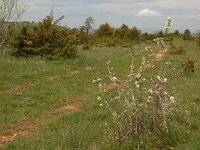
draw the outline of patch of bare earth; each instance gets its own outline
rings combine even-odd
[[[123,85],[125,81],[126,80],[121,81],[118,81],[117,85],[116,83],[111,83],[106,85],[106,89],[109,90],[111,90],[117,88],[119,85],[119,87]]]
[[[72,75],[79,74],[81,72],[79,71],[75,71],[71,72]]]
[[[62,107],[58,108],[54,110],[54,113],[60,113],[72,111],[76,111],[80,109],[82,105],[81,103],[70,103],[72,104],[68,104]]]
[[[160,52],[158,55],[157,53],[154,57],[154,60],[157,61],[159,61],[163,59],[163,56]]]
[[[158,61],[162,60],[165,56],[165,53],[169,50],[166,49],[162,52],[157,53],[154,57],[154,61]]]
[[[0,135],[0,147],[3,147],[4,145],[4,143],[6,143],[14,141],[19,137],[24,137],[30,135],[32,130],[36,128],[37,126],[42,125],[43,125],[54,118],[56,116],[52,117],[52,115],[45,115],[47,116],[42,116],[37,119],[33,122],[25,122],[20,124],[18,128],[19,129],[13,129],[12,133],[5,135]],[[66,105],[59,108],[54,109],[52,112],[52,113],[57,114],[68,112],[73,112],[77,111],[81,108],[82,104],[83,103],[73,103],[69,104],[66,104]]]
[[[96,70],[96,67],[92,66],[87,66],[89,67],[85,67],[84,70],[87,71],[91,71]]]
[[[53,81],[59,77],[57,76],[48,76],[45,78],[49,81]]]
[[[17,85],[13,86],[7,89],[3,90],[0,91],[0,96],[1,94],[12,93],[17,92],[19,90],[24,86],[21,85]]]
[[[0,144],[8,142],[10,142],[14,141],[17,137],[21,136],[25,136],[29,135],[30,132],[29,131],[34,128],[34,124],[27,122],[25,123],[20,124],[20,126],[19,130],[9,134],[5,135],[0,135]]]

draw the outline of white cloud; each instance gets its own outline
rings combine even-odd
[[[146,8],[142,10],[137,13],[137,16],[141,16],[150,17],[155,17],[162,16],[160,12],[153,10],[151,10],[147,8]]]

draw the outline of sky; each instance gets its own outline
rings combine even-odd
[[[182,31],[188,27],[193,33],[200,29],[200,0],[31,0],[30,7],[21,18],[22,21],[33,21],[37,22],[40,21],[47,16],[50,12],[53,7],[54,9],[55,18],[64,15],[65,17],[61,23],[63,26],[74,27],[79,27],[84,24],[85,19],[91,15],[95,20],[95,28],[98,28],[99,25],[108,22],[111,26],[115,27],[119,27],[123,24],[126,24],[130,27],[136,26],[143,31],[152,32],[160,30],[165,28],[165,23],[168,17],[171,17],[174,22],[172,30],[177,30]]]

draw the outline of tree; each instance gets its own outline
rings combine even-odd
[[[98,37],[111,37],[113,34],[113,28],[107,23],[101,25],[100,26],[97,30],[96,33]]]
[[[138,40],[140,37],[141,33],[140,29],[139,31],[136,27],[133,27],[131,30],[130,39],[133,40]]]
[[[189,29],[185,29],[183,36],[183,39],[186,40],[191,40],[192,38],[192,37],[191,33]]]
[[[119,38],[120,39],[128,39],[130,35],[130,31],[129,27],[125,24],[121,24],[123,25],[118,29],[115,30],[115,36]]]
[[[10,26],[12,25],[12,22],[16,22],[21,16],[28,8],[29,7],[29,3],[28,2],[24,2],[20,0],[0,0],[0,54],[2,55],[4,52],[4,48],[7,43],[8,39]]]
[[[86,18],[86,19],[84,23],[84,27],[83,25],[82,27],[85,31],[87,34],[88,35],[90,30],[93,28],[94,22],[95,21],[93,17],[90,17]]]
[[[175,30],[174,33],[174,35],[178,36],[180,34],[178,30]]]

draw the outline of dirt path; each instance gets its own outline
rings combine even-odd
[[[135,73],[136,71],[136,73],[140,73],[144,71],[144,70],[153,66],[153,62],[159,61],[163,60],[164,55],[160,52],[156,54],[155,54],[153,58],[150,62],[146,63],[140,67],[136,69]],[[107,90],[111,90],[117,88],[118,86],[122,86],[125,82],[127,80],[121,80],[123,81],[119,81],[118,84],[118,85],[114,83],[107,84],[106,87]],[[167,52],[167,51],[165,48],[165,52]]]
[[[21,85],[15,85],[7,89],[5,89],[0,91],[0,95],[4,94],[9,93],[17,92],[19,90],[24,86]]]
[[[18,130],[14,129],[13,129],[12,133],[5,135],[0,135],[0,148],[3,147],[4,144],[8,142],[11,142],[15,140],[19,137],[24,137],[30,135],[35,128],[41,125],[43,125],[54,119],[56,116],[62,113],[71,113],[79,110],[83,105],[82,103],[78,102],[75,103],[67,104],[59,108],[54,109],[50,114],[43,116],[40,117],[33,122],[24,122],[19,125],[21,127]]]

